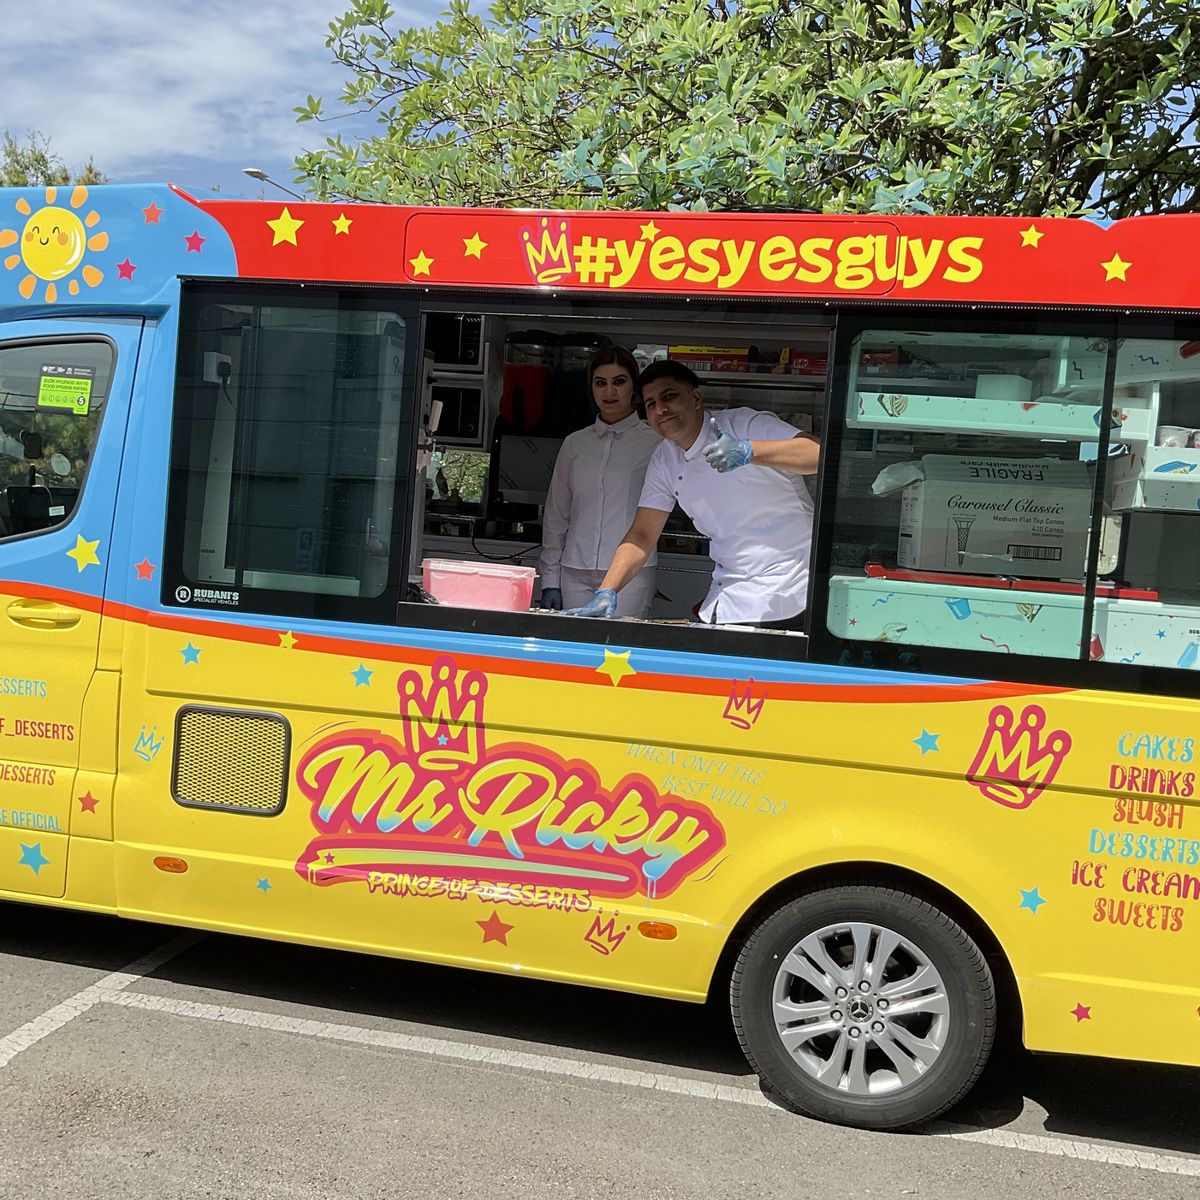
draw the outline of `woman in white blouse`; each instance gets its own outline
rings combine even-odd
[[[564,440],[556,461],[544,511],[541,563],[541,606],[554,609],[584,605],[592,598],[616,549],[634,517],[649,458],[661,440],[635,412],[637,365],[631,354],[621,346],[607,346],[595,353],[588,367],[588,384],[599,414],[592,425],[571,434]],[[652,551],[643,570],[619,594],[617,616],[645,617],[655,594],[656,556]]]

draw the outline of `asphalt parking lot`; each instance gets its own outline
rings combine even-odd
[[[969,1101],[925,1134],[873,1134],[821,1125],[781,1110],[762,1095],[720,1010],[530,981],[7,904],[0,905],[0,1196],[7,1198],[335,1198],[428,1196],[847,1197],[1146,1197],[1193,1200],[1200,1192],[1200,1071],[1008,1053],[998,1057]]]

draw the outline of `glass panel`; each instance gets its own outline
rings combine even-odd
[[[1080,653],[1094,484],[1095,445],[1100,423],[1107,341],[1038,333],[943,332],[890,329],[861,334],[853,348],[845,433],[836,463],[835,526],[827,623],[829,631],[846,642],[844,662],[954,670],[954,656],[929,654],[920,647],[1076,659]],[[1146,421],[1145,409],[1130,414],[1131,427]]]
[[[74,342],[43,341],[0,347],[0,539],[54,528],[69,520],[76,507],[94,448],[115,361],[115,351],[108,341]]]
[[[211,304],[200,310],[195,335],[195,361],[182,368],[174,453],[176,470],[186,471],[184,574],[196,587],[194,601],[203,603],[207,594],[248,589],[370,598],[383,594],[388,576],[396,490],[406,329],[396,313],[329,307]]]
[[[1106,549],[1109,569],[1096,598],[1091,657],[1111,663],[1190,670],[1200,670],[1200,342],[1181,339],[1123,339],[1118,347],[1115,374],[1113,444],[1107,466],[1105,493],[1114,532]]]

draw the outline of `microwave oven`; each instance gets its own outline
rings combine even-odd
[[[484,320],[483,315],[433,312],[425,314],[424,348],[426,353],[432,355],[434,367],[460,371],[480,370],[484,365]]]
[[[433,439],[437,444],[473,447],[483,447],[486,431],[485,382],[479,377],[439,374],[432,379],[430,399],[442,407]]]

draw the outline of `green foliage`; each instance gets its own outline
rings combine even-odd
[[[482,452],[462,450],[451,447],[440,450],[439,483],[451,498],[474,502],[481,501],[485,489],[489,467],[489,454]]]
[[[601,208],[725,209],[774,206],[832,212],[925,212],[1119,215],[1196,208],[1200,174],[1195,136],[1200,107],[1200,6],[1189,0],[818,0],[497,0],[486,14],[459,0],[431,28],[392,28],[396,15],[385,0],[354,0],[351,10],[330,24],[329,48],[352,75],[341,98],[352,110],[374,112],[380,132],[357,142],[337,136],[297,160],[297,174],[315,194],[394,202]],[[328,119],[321,99],[310,96],[296,111],[301,121]]]
[[[80,486],[90,459],[98,423],[98,415],[79,416],[74,414],[26,413],[14,419],[11,415],[0,419],[0,435],[19,441],[22,431],[36,432],[42,436],[44,453],[40,459],[33,462],[6,454],[0,455],[0,489],[14,483],[28,483],[31,465],[37,472],[37,481],[63,486]],[[62,454],[70,464],[69,470],[61,476],[50,471],[50,458],[55,454]]]
[[[91,158],[74,176],[59,156],[53,152],[48,141],[32,130],[24,142],[19,142],[7,131],[0,131],[0,187],[47,186],[65,186],[73,182],[88,185],[104,183],[108,180],[97,168]]]

